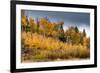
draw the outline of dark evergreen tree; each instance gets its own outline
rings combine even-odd
[[[39,31],[39,22],[38,17],[36,21],[37,23],[37,34]]]
[[[76,25],[75,29],[75,33],[76,31],[78,34],[79,31]]]
[[[66,40],[64,32],[63,27],[64,22],[59,22],[59,40],[63,41],[64,43]]]
[[[86,32],[84,28],[83,31],[83,37],[86,37]]]

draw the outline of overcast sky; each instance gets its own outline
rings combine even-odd
[[[67,31],[68,27],[73,26],[77,26],[78,27],[80,31],[84,31],[82,30],[85,29],[88,37],[89,35],[90,37],[90,14],[88,13],[82,13],[76,12],[78,13],[74,12],[60,12],[56,11],[58,12],[52,11],[44,11],[30,10],[23,10],[25,11],[25,15],[29,18],[31,17],[35,19],[43,17],[47,17],[50,21],[54,22],[58,22],[63,21],[64,22],[64,26],[63,27],[65,31],[66,29]]]

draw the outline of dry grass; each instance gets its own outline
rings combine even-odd
[[[42,35],[40,35],[36,33],[26,32],[22,32],[22,52],[23,50],[22,55],[22,62],[27,61],[27,60],[30,61],[38,62],[43,61],[54,61],[60,59],[60,60],[69,59],[74,59],[74,58],[78,59],[76,58],[80,59],[85,58],[89,58],[90,54],[90,49],[87,48],[87,47],[80,44],[76,45],[72,45],[71,43],[69,44],[62,42],[56,39],[50,37],[46,37]]]

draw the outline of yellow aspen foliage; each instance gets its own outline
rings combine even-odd
[[[21,25],[25,27],[28,23],[28,21],[27,16],[22,16],[21,21]]]
[[[29,25],[32,25],[30,26],[35,25],[34,19],[30,17],[29,20]]]

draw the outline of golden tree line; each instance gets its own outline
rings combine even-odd
[[[76,59],[89,58],[90,54],[90,38],[86,36],[86,33],[84,28],[83,32],[80,32],[77,26],[73,27],[74,26],[69,27],[65,32],[63,29],[64,22],[53,22],[49,20],[50,19],[44,17],[36,19],[32,18],[28,18],[27,16],[22,16],[21,21],[21,31],[22,29],[21,36],[21,45],[22,49],[21,53],[22,57],[21,57],[22,62],[29,60],[33,62],[34,60],[34,62],[43,61],[51,61],[68,59]]]
[[[29,18],[26,16],[22,16],[21,25],[22,23],[22,31],[24,31],[28,32],[28,31],[33,33],[36,32],[39,34],[46,36],[56,38],[54,39],[59,39],[61,41],[74,44],[79,44],[86,45],[89,49],[90,45],[89,46],[90,42],[90,38],[85,36],[87,35],[86,34],[85,30],[84,28],[83,32],[80,32],[77,26],[75,27],[72,26],[68,28],[69,29],[64,32],[63,27],[64,22],[52,22],[48,20],[50,19],[46,18],[41,18],[36,20],[32,18],[27,19]]]

